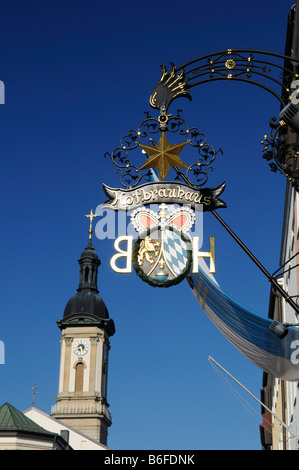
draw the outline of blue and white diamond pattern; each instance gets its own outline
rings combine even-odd
[[[186,267],[188,259],[187,244],[182,240],[180,236],[172,231],[166,230],[163,233],[163,249],[165,260],[169,267],[177,277]]]

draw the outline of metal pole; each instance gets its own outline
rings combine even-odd
[[[279,418],[263,403],[257,398],[244,386],[227,371],[210,356],[209,356],[208,360],[210,361],[211,360],[231,378],[241,387],[252,397],[263,407],[269,412],[273,415],[274,418],[278,420],[283,427],[294,437],[296,436],[290,431],[290,430],[284,422]]]
[[[257,259],[238,237],[224,221],[214,209],[212,213],[221,224],[228,232],[245,252],[253,261],[256,265],[263,273],[282,296],[285,300],[285,301],[289,303],[295,311],[299,314],[299,307],[289,296],[287,292],[281,287],[277,281],[266,269]]]

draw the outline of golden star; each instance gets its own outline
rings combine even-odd
[[[157,144],[152,146],[146,145],[140,145],[141,148],[148,154],[149,158],[140,168],[140,170],[150,168],[157,168],[160,174],[163,181],[165,181],[167,175],[171,167],[188,168],[188,166],[179,158],[177,154],[186,146],[187,142],[179,144],[170,145],[168,139],[163,131],[162,134]]]

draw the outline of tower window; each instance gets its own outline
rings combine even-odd
[[[85,269],[85,275],[84,282],[89,282],[89,269],[87,266]]]
[[[84,368],[84,364],[81,362],[76,365],[75,385],[75,392],[83,392],[83,384]]]

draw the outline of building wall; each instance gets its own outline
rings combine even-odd
[[[0,443],[0,451],[3,450],[53,450],[53,442],[49,441],[44,441],[41,439],[36,439],[23,437],[13,436],[1,436]]]
[[[272,450],[294,450],[299,448],[299,426],[297,425],[299,418],[299,382],[292,382],[282,381],[272,377],[267,377],[267,382],[271,391],[272,412],[279,415],[282,420],[285,424],[287,428],[283,428],[272,415]],[[280,257],[279,265],[282,266],[280,279],[283,288],[291,298],[299,293],[299,268],[296,266],[299,262],[299,241],[298,237],[299,231],[299,201],[298,192],[292,185],[291,181],[287,180],[285,196],[284,219],[283,217]],[[299,1],[297,0],[295,5],[292,8],[288,20],[288,27],[285,50],[285,55],[299,58]],[[294,309],[282,298],[280,299],[281,307],[280,318],[275,318],[270,308],[269,316],[282,322],[293,323],[299,323],[299,319]],[[298,143],[298,135],[288,129],[288,143]],[[291,83],[285,83],[289,87]],[[292,298],[296,302],[297,298]]]
[[[299,200],[297,191],[291,187],[288,190],[288,205],[287,216],[285,220],[285,224],[287,228],[282,246],[282,260],[288,260],[299,252],[299,248],[298,231],[299,227],[298,222]],[[299,417],[299,382],[286,382],[286,403],[285,408],[287,424],[296,437],[289,436],[288,443],[288,449],[293,450],[298,449],[299,438],[297,424]],[[286,268],[293,268],[284,274],[284,287],[290,296],[296,295],[298,292],[299,272],[296,266],[299,261],[298,255],[287,264]],[[299,323],[298,317],[292,308],[285,302],[285,321],[289,323]]]
[[[108,447],[96,442],[79,432],[73,429],[61,422],[51,417],[45,413],[35,408],[31,408],[23,413],[36,423],[45,429],[49,431],[57,434],[61,434],[61,431],[68,431],[69,435],[68,444],[75,450],[108,450]]]

